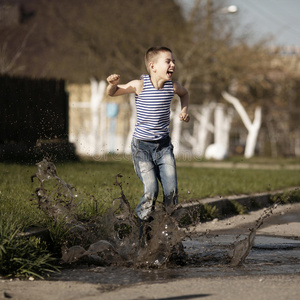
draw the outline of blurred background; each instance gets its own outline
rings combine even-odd
[[[79,156],[97,159],[110,153],[129,154],[131,137],[135,121],[134,96],[111,98],[105,95],[106,77],[112,73],[120,74],[122,83],[138,78],[145,73],[144,52],[153,45],[162,45],[171,48],[176,58],[175,79],[189,90],[191,122],[184,124],[178,120],[179,100],[175,98],[172,105],[171,120],[171,135],[177,157],[222,160],[232,156],[253,157],[300,157],[300,70],[299,66],[300,50],[300,20],[297,14],[300,10],[300,2],[296,0],[150,0],[86,0],[0,0],[0,160],[39,160],[46,155],[54,159],[73,159]]]

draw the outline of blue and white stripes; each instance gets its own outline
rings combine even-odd
[[[143,75],[144,82],[144,86],[142,92],[138,95],[136,95],[136,102],[137,120],[133,136],[137,139],[144,140],[158,140],[164,138],[169,135],[170,113],[170,105],[174,95],[173,85],[172,80],[166,81],[163,88],[158,90],[153,86],[149,75]]]

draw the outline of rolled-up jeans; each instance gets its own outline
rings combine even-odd
[[[159,190],[158,180],[161,183],[163,191],[163,201],[165,206],[178,204],[178,196],[177,177],[175,160],[173,152],[173,146],[170,137],[168,137],[155,141],[149,141],[139,140],[135,138],[132,139],[131,148],[134,167],[136,173],[142,182],[144,187],[144,192],[136,209],[137,216],[142,220],[147,220],[154,209]]]

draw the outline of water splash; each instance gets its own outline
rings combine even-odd
[[[186,236],[186,233],[179,229],[178,225],[172,215],[166,213],[163,208],[154,212],[151,217],[152,221],[148,223],[146,229],[144,230],[143,237],[145,240],[144,245],[139,250],[137,261],[141,266],[154,266],[158,267],[163,265],[170,261],[173,256],[184,256],[182,242]]]
[[[156,209],[151,216],[153,220],[148,226],[151,237],[143,247],[140,246],[139,239],[140,230],[137,217],[132,210],[129,202],[123,192],[122,183],[118,181],[122,177],[121,173],[116,175],[114,184],[120,188],[120,197],[113,200],[111,207],[103,214],[85,222],[79,220],[77,212],[78,210],[78,197],[83,197],[76,189],[59,178],[54,164],[45,159],[37,164],[38,171],[32,178],[37,177],[41,185],[35,191],[38,207],[53,221],[64,219],[60,226],[65,226],[68,233],[65,237],[66,241],[63,244],[61,262],[66,263],[86,262],[89,264],[102,265],[127,265],[151,267],[160,267],[167,264],[175,256],[182,255],[183,249],[181,242],[187,234],[180,230],[175,217],[172,217],[172,212],[176,210],[175,207],[166,211],[163,206],[158,204]],[[144,232],[141,239],[145,239],[149,233]],[[71,244],[72,241],[77,241],[76,245]]]
[[[246,238],[237,241],[232,244],[231,247],[232,248],[228,255],[231,260],[230,262],[231,266],[239,266],[243,264],[246,258],[249,254],[252,247],[253,247],[257,230],[261,227],[265,219],[269,217],[273,212],[273,211],[278,205],[279,201],[276,201],[272,206],[265,209],[262,214],[256,221],[256,225],[252,228],[249,229],[250,232]]]
[[[156,210],[152,212],[151,221],[144,224],[144,229],[140,238],[140,230],[137,218],[130,205],[122,189],[122,183],[118,180],[123,177],[120,173],[116,175],[114,185],[120,188],[120,197],[112,201],[111,207],[102,214],[85,221],[80,221],[78,217],[78,207],[81,203],[77,200],[84,197],[76,189],[59,178],[54,164],[45,159],[37,164],[38,171],[32,178],[37,177],[41,185],[36,190],[37,203],[39,208],[54,221],[64,219],[62,226],[66,227],[68,233],[62,246],[62,263],[70,264],[79,262],[102,266],[113,265],[121,265],[137,267],[156,268],[165,267],[168,263],[185,264],[188,259],[182,243],[187,237],[191,237],[192,228],[196,223],[182,229],[181,220],[188,217],[194,221],[195,212],[187,210],[179,205],[166,209],[162,203],[157,203]],[[251,229],[247,237],[232,244],[231,250],[228,254],[231,266],[238,266],[243,264],[253,245],[257,231],[266,219],[278,205],[278,200],[274,205],[266,209]],[[75,240],[77,244],[72,244]]]
[[[35,175],[31,176],[31,181],[35,176],[40,181],[40,186],[36,188],[35,192],[38,200],[37,203],[39,208],[50,217],[53,219],[57,219],[59,217],[63,217],[67,223],[71,224],[77,222],[75,213],[76,205],[74,200],[77,195],[74,193],[75,189],[69,185],[63,182],[57,175],[56,168],[52,162],[48,162],[45,158],[44,160],[36,164],[38,169]]]

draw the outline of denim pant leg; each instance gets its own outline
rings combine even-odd
[[[168,140],[162,142],[162,143],[158,148],[156,154],[156,162],[158,170],[159,175],[159,179],[162,185],[163,190],[164,202],[165,206],[174,205],[178,203],[178,193],[177,176],[175,158],[173,152],[173,146],[170,139],[166,139]]]
[[[134,167],[136,173],[142,182],[144,187],[144,192],[136,209],[137,216],[142,220],[148,220],[149,217],[154,207],[158,194],[159,189],[158,184],[156,170],[155,165],[153,161],[151,153],[152,149],[152,144],[138,140],[133,138],[131,146],[132,150],[132,155]]]
[[[143,183],[144,187],[144,193],[136,209],[138,217],[142,220],[147,220],[154,208],[155,202],[157,198],[159,189],[158,180],[161,182],[163,190],[164,199],[164,203],[166,206],[178,204],[178,197],[177,178],[175,160],[173,152],[173,146],[169,137],[165,138],[165,139],[154,142],[141,141],[133,138],[132,143],[132,154],[135,171]]]

